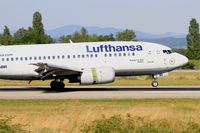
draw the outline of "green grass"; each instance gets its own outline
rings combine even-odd
[[[25,125],[19,124],[12,124],[12,119],[15,117],[3,116],[0,115],[0,133],[28,133],[29,131],[22,129],[26,126]]]
[[[172,125],[170,120],[164,119],[151,120],[146,117],[133,117],[128,113],[126,117],[124,117],[120,115],[116,115],[112,116],[109,118],[103,118],[94,121],[88,125],[85,126],[81,131],[84,133],[130,133],[178,133],[176,132],[183,133],[199,133],[200,131],[200,124],[192,121],[185,123],[181,121],[179,121],[174,125]]]
[[[10,125],[17,125],[15,124],[26,125],[23,130],[39,133],[53,133],[55,132],[60,133],[64,132],[68,133],[75,132],[87,132],[85,131],[91,132],[95,131],[97,127],[102,129],[103,128],[109,129],[115,132],[120,131],[129,132],[129,127],[134,127],[134,129],[130,129],[130,132],[145,132],[150,130],[157,132],[166,132],[170,131],[175,132],[191,132],[195,133],[199,131],[200,123],[200,99],[152,99],[134,100],[126,99],[124,100],[0,100],[0,116],[10,116],[15,118],[11,121]],[[117,127],[117,129],[113,129],[113,127]]]

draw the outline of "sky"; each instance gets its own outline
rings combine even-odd
[[[46,30],[49,30],[68,25],[95,26],[104,27],[127,28],[139,31],[157,34],[169,32],[180,33],[186,34],[188,31],[189,22],[191,18],[195,18],[200,24],[200,0],[0,0],[0,28],[1,32],[5,24],[7,25],[12,32],[22,27],[26,28],[32,25],[32,16],[35,11],[39,11],[42,15],[44,25]]]

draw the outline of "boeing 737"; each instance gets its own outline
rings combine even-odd
[[[86,42],[82,43],[56,44],[17,45],[13,46],[0,46],[0,79],[21,80],[42,80],[53,79],[50,85],[52,89],[65,89],[64,79],[68,79],[70,83],[74,83],[78,82],[80,85],[84,85],[101,84],[110,83],[114,82],[116,76],[124,76],[147,75],[152,75],[153,78],[152,83],[153,88],[158,86],[157,77],[167,75],[171,71],[186,64],[189,60],[184,56],[174,52],[168,47],[159,44],[144,42]]]

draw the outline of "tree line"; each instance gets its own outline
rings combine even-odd
[[[56,41],[50,36],[45,34],[44,26],[43,25],[42,21],[42,17],[40,13],[39,12],[35,12],[33,15],[33,17],[32,26],[27,29],[23,28],[18,29],[13,35],[10,32],[9,28],[6,26],[5,25],[2,34],[0,34],[0,44],[5,45],[9,45],[28,44],[44,44],[55,43]],[[70,35],[64,35],[59,38],[59,42],[64,43],[70,42],[68,41],[71,40],[74,42],[86,42],[105,41],[135,41],[136,39],[135,31],[127,29],[121,32],[116,33],[115,37],[113,34],[107,35],[98,35],[94,34],[90,35],[87,30],[87,29],[83,27],[81,30],[74,33]]]
[[[113,34],[105,35],[103,35],[89,34],[86,28],[83,27],[79,32],[76,32],[70,35],[65,35],[61,36],[59,40],[60,42],[64,42],[65,43],[70,42],[71,39],[74,42],[89,42],[106,41],[136,41],[136,36],[134,31],[133,30],[125,29],[124,31],[116,33],[115,37]]]
[[[45,33],[44,27],[42,21],[42,16],[39,12],[35,12],[33,15],[32,26],[27,29],[23,28],[18,29],[13,35],[10,32],[9,28],[5,25],[2,34],[0,34],[0,44],[4,45],[8,45],[29,44],[42,44],[55,43],[56,41],[50,36],[46,34]],[[137,41],[136,36],[134,31],[129,29],[125,29],[124,31],[116,33],[116,35],[111,34],[107,35],[105,35],[89,34],[86,28],[83,27],[80,31],[77,31],[70,35],[64,35],[59,38],[59,42],[63,43],[67,43],[71,41],[76,42],[87,42],[106,41]],[[184,54],[190,59],[196,60],[200,60],[200,40],[199,25],[196,19],[192,18],[190,22],[190,24],[188,34],[186,38],[187,40],[187,49],[178,50]]]
[[[54,39],[48,35],[46,35],[43,27],[42,18],[41,14],[39,12],[35,12],[33,16],[32,27],[27,28],[29,29],[22,28],[18,29],[13,35],[11,34],[9,28],[6,26],[4,26],[3,32],[4,33],[0,34],[0,44],[5,45],[23,44],[39,44],[54,43]]]

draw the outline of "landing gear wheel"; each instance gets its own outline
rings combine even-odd
[[[55,80],[56,81],[52,81],[50,84],[51,89],[54,90],[63,90],[65,88],[65,84],[61,81],[59,82]]]
[[[152,81],[152,84],[150,84],[154,87],[158,87],[158,85],[159,85],[157,81]]]
[[[59,82],[55,81],[52,81],[50,84],[51,89],[56,89],[57,83]]]
[[[58,83],[57,88],[58,86],[58,90],[63,90],[65,88],[65,84],[62,82],[56,82]]]

